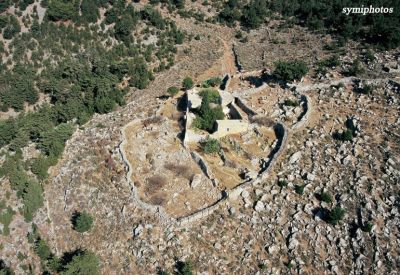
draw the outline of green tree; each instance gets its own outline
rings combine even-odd
[[[171,87],[170,86],[167,90],[167,92],[170,96],[174,96],[179,92],[179,88],[178,88],[174,86]]]
[[[93,222],[93,218],[86,212],[84,211],[80,213],[75,213],[72,219],[73,225],[75,230],[81,233],[87,232],[88,231],[92,228]]]
[[[279,61],[275,63],[275,69],[273,73],[274,77],[281,80],[288,81],[298,80],[302,77],[306,75],[308,71],[308,67],[307,66],[303,61],[299,61],[295,60],[296,61],[289,61],[287,62],[283,61]]]
[[[329,212],[327,218],[327,222],[334,225],[338,224],[344,217],[344,216],[346,212],[345,210],[337,206],[338,207],[335,207],[331,210]]]
[[[187,90],[191,89],[194,85],[194,83],[192,79],[193,78],[187,77],[185,78],[184,79],[182,83],[182,87],[186,90]]]
[[[28,182],[27,183],[25,189],[24,189],[22,194],[23,204],[23,212],[25,220],[28,222],[32,221],[34,215],[39,208],[43,206],[43,195],[42,197],[43,190],[41,186],[38,182],[32,180]]]
[[[99,267],[99,260],[95,254],[91,252],[85,251],[81,252],[80,252],[73,256],[72,260],[67,264],[65,265],[64,270],[61,274],[66,275],[95,275],[100,274]]]
[[[210,138],[208,138],[202,142],[201,143],[203,151],[208,154],[212,154],[220,152],[221,146],[218,140]]]
[[[56,0],[50,0],[49,5],[46,12],[47,17],[52,21],[67,20],[73,19],[76,15],[76,11],[74,8],[74,1]]]

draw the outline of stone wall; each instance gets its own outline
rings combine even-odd
[[[254,111],[243,102],[239,97],[235,97],[235,104],[239,107],[250,117],[256,115],[256,112]]]
[[[288,131],[283,124],[278,123],[275,127],[279,141],[274,149],[273,155],[268,163],[268,166],[256,178],[246,182],[242,183],[230,190],[224,195],[214,204],[196,212],[190,215],[177,219],[177,225],[182,226],[194,222],[206,217],[214,212],[221,206],[225,205],[228,199],[237,199],[240,194],[245,190],[252,187],[257,184],[265,180],[268,176],[268,174],[285,148],[287,143],[288,135]],[[206,171],[209,173],[209,167]]]
[[[153,214],[164,224],[170,224],[175,222],[175,220],[169,216],[161,206],[157,206],[146,203],[142,201],[137,193],[137,189],[131,179],[133,171],[132,167],[126,156],[125,150],[124,149],[124,145],[125,147],[127,142],[126,133],[126,128],[136,123],[140,123],[140,120],[135,120],[124,126],[121,130],[121,134],[123,139],[119,146],[119,150],[122,160],[127,168],[126,180],[131,187],[131,197],[132,201],[134,201],[136,205],[145,210]]]
[[[300,117],[299,121],[297,121],[292,127],[291,126],[292,130],[297,130],[303,127],[308,124],[312,110],[312,105],[310,99],[307,95],[303,95],[302,94],[301,99],[304,103],[304,110]]]

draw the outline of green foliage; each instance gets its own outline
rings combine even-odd
[[[75,213],[72,219],[73,225],[75,230],[81,233],[87,232],[88,231],[92,228],[93,222],[93,218],[87,212],[83,211],[82,213]]]
[[[15,273],[7,266],[6,265],[3,260],[0,259],[0,275],[14,275]]]
[[[63,20],[69,20],[74,18],[77,14],[77,12],[74,6],[75,1],[59,0],[49,0],[49,5],[46,12],[46,16],[47,16],[49,20],[56,21]]]
[[[213,89],[204,89],[198,94],[201,96],[204,101],[205,97],[209,102],[217,104],[221,104],[221,99],[220,95],[218,91]]]
[[[368,232],[368,233],[372,231],[373,225],[372,223],[367,223],[361,227],[362,231],[367,232]]]
[[[82,251],[84,252],[80,252],[73,256],[71,261],[65,265],[64,270],[60,273],[63,275],[95,275],[100,274],[99,267],[99,259],[94,253],[86,251]]]
[[[42,133],[39,138],[39,142],[37,146],[40,150],[48,156],[53,156],[57,157],[60,156],[64,149],[65,142],[69,139],[74,131],[74,127],[70,124],[64,123],[53,129],[51,129]]]
[[[295,192],[300,195],[303,195],[304,193],[304,191],[305,185],[296,185],[295,188]]]
[[[222,82],[221,78],[217,77],[212,77],[214,78],[211,78],[203,82],[202,87],[203,85],[203,88],[215,87],[220,86]]]
[[[221,149],[221,146],[218,140],[210,138],[208,138],[201,142],[201,144],[202,148],[205,153],[210,154],[218,153]]]
[[[289,81],[298,80],[302,77],[306,75],[308,71],[308,67],[303,61],[299,61],[295,60],[297,61],[289,61],[287,62],[283,61],[279,61],[275,63],[275,69],[273,73],[273,76],[278,79],[285,81]]]
[[[282,188],[287,187],[288,183],[284,180],[279,180],[278,182],[278,186]]]
[[[362,88],[356,89],[357,92],[368,95],[371,94],[372,94],[373,90],[374,92],[375,87],[372,85],[365,84]]]
[[[287,98],[284,102],[284,105],[287,106],[295,107],[299,106],[299,102],[294,100],[288,99]]]
[[[28,102],[29,104],[33,104],[37,102],[38,98],[38,94],[34,87],[35,75],[34,71],[30,69],[25,67],[21,64],[16,64],[16,65],[11,72],[1,75],[0,76],[0,98],[2,105],[2,110],[7,110],[11,107],[18,111],[23,110],[24,102]]]
[[[214,126],[216,120],[222,120],[225,116],[223,112],[222,108],[219,104],[220,104],[220,99],[219,94],[215,94],[214,90],[204,90],[201,94],[202,98],[202,102],[200,107],[197,113],[198,115],[194,121],[194,127],[201,129],[206,130],[210,132],[213,130]],[[211,109],[210,103],[218,104],[212,108]]]
[[[171,87],[170,86],[167,90],[167,92],[170,96],[174,96],[179,92],[179,88],[178,88],[174,86]]]
[[[2,21],[2,23],[0,23],[4,27],[3,34],[4,39],[10,40],[11,39],[18,33],[21,31],[21,28],[19,23],[17,19],[14,15],[8,14],[10,15],[5,16],[1,16],[2,18],[0,21]]]
[[[354,134],[353,130],[349,129],[347,129],[342,133],[341,138],[341,140],[344,141],[352,141],[352,140],[354,136]]]
[[[286,17],[296,16],[299,23],[312,29],[324,29],[345,39],[351,38],[356,39],[366,39],[367,42],[375,44],[383,48],[394,48],[400,44],[400,32],[399,34],[400,19],[399,2],[395,0],[381,1],[383,6],[394,8],[394,12],[390,14],[382,14],[376,13],[365,16],[353,15],[347,15],[342,12],[343,7],[377,6],[376,1],[370,0],[366,1],[362,0],[347,1],[345,4],[342,0],[325,1],[303,0],[279,0],[270,2],[270,9],[274,12],[280,13]]]
[[[193,270],[194,268],[193,264],[189,259],[188,261],[182,262],[178,262],[177,265],[177,274],[182,275],[191,275],[193,274]]]
[[[81,10],[82,16],[85,22],[95,22],[97,21],[99,17],[98,2],[97,0],[82,0],[81,5]]]
[[[38,239],[36,242],[35,247],[35,251],[42,261],[45,261],[49,259],[52,254],[52,253],[49,246],[47,244],[43,239]]]
[[[345,73],[348,76],[357,76],[363,73],[364,73],[365,69],[363,68],[361,63],[360,60],[357,59],[353,61],[353,62],[349,68]]]
[[[333,199],[331,195],[332,194],[330,194],[326,192],[322,192],[320,195],[320,200],[326,203],[332,203]]]
[[[333,209],[329,211],[327,217],[326,221],[331,224],[334,225],[338,224],[344,217],[344,216],[346,212],[345,210],[339,207],[334,207]]]
[[[27,182],[22,194],[22,200],[24,205],[23,208],[23,214],[26,221],[28,222],[32,221],[34,215],[39,208],[43,206],[43,195],[42,197],[43,190],[41,186],[38,182],[32,180]]]
[[[4,201],[0,201],[0,222],[3,226],[2,234],[7,236],[10,233],[9,226],[12,220],[12,218],[15,213],[10,206],[6,207],[6,203]]]
[[[183,79],[182,85],[183,89],[187,90],[191,89],[194,85],[194,83],[192,79],[193,78],[187,77]]]

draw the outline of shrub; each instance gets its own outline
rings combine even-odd
[[[371,232],[373,227],[373,224],[372,224],[368,222],[369,223],[367,223],[361,227],[362,231],[367,232]]]
[[[22,193],[23,205],[24,203],[23,210],[23,214],[26,221],[28,222],[32,221],[33,217],[35,213],[39,208],[43,206],[43,197],[42,195],[43,191],[41,186],[38,182],[34,181],[30,181],[28,182],[27,182],[25,187]]]
[[[376,59],[374,53],[371,49],[369,49],[365,52],[364,57],[365,59],[370,62],[374,61]]]
[[[187,77],[185,78],[184,79],[182,83],[182,87],[186,90],[187,90],[191,89],[194,85],[194,83],[192,79],[193,78]]]
[[[44,240],[40,239],[39,238],[36,242],[35,249],[36,254],[40,257],[40,259],[44,261],[48,259],[49,259],[52,254],[50,248]]]
[[[284,105],[287,106],[295,107],[299,106],[299,102],[294,100],[288,99],[287,98],[284,102]]]
[[[193,263],[189,260],[185,262],[180,261],[176,264],[177,272],[177,274],[182,275],[192,275],[193,273]]]
[[[0,222],[3,226],[2,234],[6,236],[10,234],[9,226],[12,221],[13,216],[15,213],[10,206],[6,207],[6,205],[4,201],[0,201]]]
[[[304,191],[305,185],[296,185],[295,188],[295,192],[300,195],[303,195],[304,193]]]
[[[210,107],[210,103],[220,104],[215,101],[220,101],[220,97],[217,91],[211,90],[206,90],[199,94],[202,96],[202,102],[200,107],[198,111],[197,110],[198,115],[194,121],[193,126],[200,129],[206,130],[210,132],[213,130],[214,126],[216,120],[222,120],[225,116],[223,112],[222,107],[219,105],[213,108]]]
[[[179,88],[178,88],[174,86],[171,87],[170,86],[167,90],[167,92],[170,96],[174,96],[179,92]]]
[[[204,152],[208,154],[218,153],[221,149],[221,146],[218,140],[210,138],[208,138],[202,142],[201,145]]]
[[[0,259],[0,274],[3,275],[14,275],[14,272],[7,266],[6,265],[3,260]]]
[[[63,275],[95,275],[100,274],[99,267],[99,259],[94,253],[86,251],[79,251],[73,256],[71,261],[67,263],[64,267],[64,271],[60,273]]]
[[[361,74],[365,71],[361,64],[361,62],[357,59],[353,61],[353,62],[349,68],[345,73],[345,75],[350,76],[357,76]]]
[[[221,104],[221,99],[220,95],[218,91],[213,89],[204,89],[198,94],[202,97],[203,101],[205,99],[212,103]]]
[[[335,207],[331,210],[330,210],[327,216],[327,220],[326,221],[331,224],[334,225],[338,224],[340,220],[341,221],[343,219],[346,212],[345,210],[339,207]]]
[[[205,88],[214,87],[220,86],[222,82],[221,78],[217,77],[212,77],[214,78],[211,78],[203,82],[202,86]]]
[[[73,2],[58,0],[50,0],[48,8],[46,14],[49,19],[53,21],[66,20],[72,19],[76,14],[76,12],[73,5]]]
[[[288,184],[285,180],[279,180],[278,182],[278,186],[282,188],[286,187]]]
[[[332,203],[333,199],[331,195],[332,194],[330,194],[327,192],[322,192],[319,196],[320,200],[326,203]]]
[[[369,94],[370,94],[374,91],[375,87],[372,85],[365,84],[363,87],[356,90],[357,92],[368,95]]]
[[[279,79],[285,81],[290,81],[297,80],[306,75],[308,71],[308,68],[305,62],[295,60],[297,61],[291,61],[287,62],[283,61],[279,61],[275,63],[275,69],[273,73],[273,76],[277,79]]]
[[[74,229],[79,232],[82,233],[89,231],[92,227],[93,223],[93,219],[89,213],[88,215],[88,213],[84,211],[80,213],[75,213],[73,216],[72,221]]]
[[[343,132],[342,135],[342,140],[345,141],[352,141],[354,134],[352,130],[350,129],[345,129],[347,130]]]

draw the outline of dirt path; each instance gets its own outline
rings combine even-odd
[[[220,38],[220,39],[223,44],[224,50],[224,54],[222,58],[221,71],[224,73],[228,73],[231,75],[235,74],[237,71],[235,60],[233,53],[232,46],[227,43],[224,39]]]

